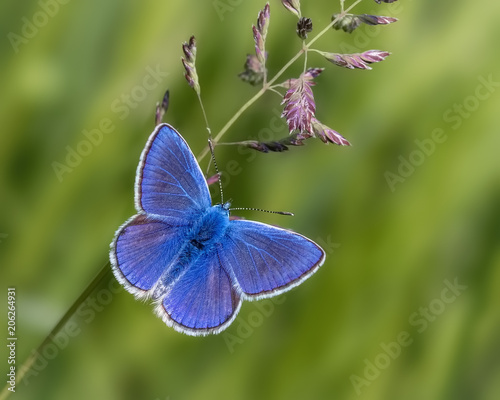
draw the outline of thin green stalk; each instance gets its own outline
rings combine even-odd
[[[267,89],[264,87],[258,92],[240,108],[226,124],[217,134],[214,139],[214,143],[217,144],[217,142],[233,124],[245,110],[251,106],[256,100],[258,100]],[[209,151],[209,146],[206,146],[197,158],[199,163],[208,153]]]
[[[57,335],[70,319],[79,307],[105,278],[111,275],[111,271],[110,262],[108,261],[101,269],[81,294],[63,316],[47,336],[38,347],[27,359],[17,371],[16,382],[16,387],[19,386],[27,372],[30,370],[38,355],[42,353],[47,345],[51,343],[53,337]],[[6,385],[0,394],[0,400],[6,400],[12,392],[8,390],[9,385]]]

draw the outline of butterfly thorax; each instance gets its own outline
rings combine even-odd
[[[188,233],[189,244],[200,250],[210,247],[218,243],[224,234],[229,223],[229,212],[225,204],[223,205],[216,205],[209,208],[204,212],[191,228]]]

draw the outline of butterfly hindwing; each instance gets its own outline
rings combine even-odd
[[[141,298],[150,296],[150,292],[163,274],[171,268],[178,255],[179,248],[184,242],[178,228],[174,228],[161,221],[154,220],[143,214],[137,214],[128,221],[118,230],[111,247],[110,257],[115,275],[128,291]]]
[[[226,328],[232,321],[238,312],[241,305],[241,299],[233,284],[230,275],[221,265],[216,252],[204,252],[194,261],[190,265],[168,289],[166,293],[160,300],[156,308],[156,312],[168,325],[181,332],[195,336],[217,333]]]
[[[136,186],[136,208],[148,214],[157,215],[163,220],[174,225],[184,225],[192,220],[197,213],[211,206],[211,199],[206,181],[192,152],[183,138],[174,128],[167,124],[162,124],[157,126],[155,130],[150,137],[142,154],[137,173]]]
[[[232,220],[226,232],[226,237],[219,255],[220,260],[222,265],[233,273],[233,277],[241,290],[244,297],[251,300],[256,298],[271,297],[288,290],[302,282],[314,273],[324,262],[325,254],[322,248],[308,238],[291,231],[258,222],[243,220]]]

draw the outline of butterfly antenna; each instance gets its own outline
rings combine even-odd
[[[210,133],[209,132],[209,137],[208,142],[211,154],[212,161],[213,161],[217,176],[218,176],[218,180],[220,192],[221,200],[220,199],[221,204],[224,204],[223,197],[222,182],[221,182],[219,170],[217,164],[215,157],[212,140]]]
[[[240,210],[258,211],[275,214],[284,215],[294,216],[294,214],[290,212],[278,211],[273,211],[255,208],[230,208],[229,211]]]
[[[211,158],[215,168],[218,179],[219,186],[221,199],[221,204],[224,204],[223,199],[223,195],[222,184],[219,171],[215,157],[212,137],[211,130],[209,126],[208,120],[203,103],[201,99],[201,96],[199,92],[197,93],[199,102],[203,115],[208,133],[208,143],[211,155]],[[207,173],[208,171],[208,167],[207,167]]]

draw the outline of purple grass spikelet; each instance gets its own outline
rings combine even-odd
[[[248,54],[244,67],[244,71],[237,76],[242,80],[251,84],[252,85],[256,85],[260,84],[263,80],[265,72],[265,67],[261,64],[256,55]]]
[[[184,54],[182,61],[185,71],[185,77],[189,84],[195,91],[199,96],[200,92],[200,88],[199,84],[198,77],[195,65],[196,55],[196,41],[193,35],[188,42],[183,43],[182,47]]]
[[[265,42],[270,21],[270,6],[267,2],[263,10],[259,11],[256,25],[252,25],[252,31],[255,44],[255,55],[248,55],[244,67],[244,71],[237,75],[240,79],[253,85],[259,84],[265,80],[267,71],[265,66],[267,57],[267,53],[265,49]]]
[[[312,68],[309,68],[304,74],[304,79],[311,80],[312,80],[319,76],[324,70],[324,68],[321,68],[316,67]]]
[[[270,6],[267,2],[264,8],[264,9],[259,12],[257,22],[257,27],[259,31],[263,37],[264,41],[265,41],[267,34],[268,29],[270,20]]]
[[[163,117],[167,111],[169,106],[169,90],[166,90],[166,91],[163,98],[161,103],[158,102],[156,105],[155,120],[155,126],[159,125],[162,121]]]
[[[266,38],[270,20],[270,8],[269,3],[266,3],[264,9],[260,11],[258,15],[257,24],[252,26],[253,35],[255,43],[255,51],[258,59],[260,63],[264,65],[267,57],[265,50],[265,40]]]
[[[343,15],[339,13],[335,13],[337,14],[333,14],[331,20],[335,21],[331,28],[338,30],[342,29],[345,32],[351,33],[360,25],[361,21],[355,15],[351,14],[347,14]]]
[[[357,15],[357,18],[362,22],[369,25],[385,25],[399,21],[398,20],[398,19],[393,17],[381,16],[366,14],[360,14],[362,15]]]
[[[286,9],[287,9],[294,14],[299,18],[301,18],[300,1],[301,0],[282,0],[282,3]]]
[[[325,143],[332,143],[343,146],[351,146],[350,142],[345,139],[341,134],[325,125],[318,120],[314,116],[311,122],[315,136]]]
[[[369,25],[386,25],[398,21],[397,18],[364,14],[359,15],[349,14],[342,15],[338,13],[332,15],[332,21],[336,20],[332,27],[337,30],[341,29],[348,33],[352,33],[362,23]]]
[[[298,20],[296,31],[297,34],[302,40],[307,39],[308,33],[312,31],[313,27],[312,21],[310,18],[302,17]]]
[[[311,119],[315,116],[316,106],[312,90],[314,83],[311,76],[304,73],[297,79],[292,79],[288,81],[290,87],[285,94],[281,104],[285,104],[282,116],[286,119],[290,134],[296,130],[300,133],[307,132],[311,134],[313,133],[311,122]]]
[[[289,150],[289,146],[303,146],[306,139],[307,139],[313,136],[309,133],[299,134],[301,133],[296,133],[276,141],[269,141],[263,142],[252,140],[245,141],[238,143],[244,146],[258,151],[263,153],[276,152],[281,152]]]
[[[253,35],[255,43],[255,51],[257,58],[260,63],[264,65],[266,60],[265,45],[265,43],[261,34],[256,27],[257,26],[252,26]]]
[[[313,82],[310,84],[314,85],[313,79],[320,75],[324,70],[326,68],[320,68],[314,67],[316,68],[310,68],[303,74],[302,78],[304,79]],[[280,86],[285,88],[286,89],[290,89],[293,85],[298,84],[295,82],[299,79],[293,78],[291,78],[280,84]]]
[[[352,69],[362,69],[369,70],[373,69],[368,64],[379,62],[382,61],[392,53],[380,50],[369,50],[362,53],[345,54],[335,53],[331,53],[321,52],[322,55],[329,61],[336,65],[347,68]]]

